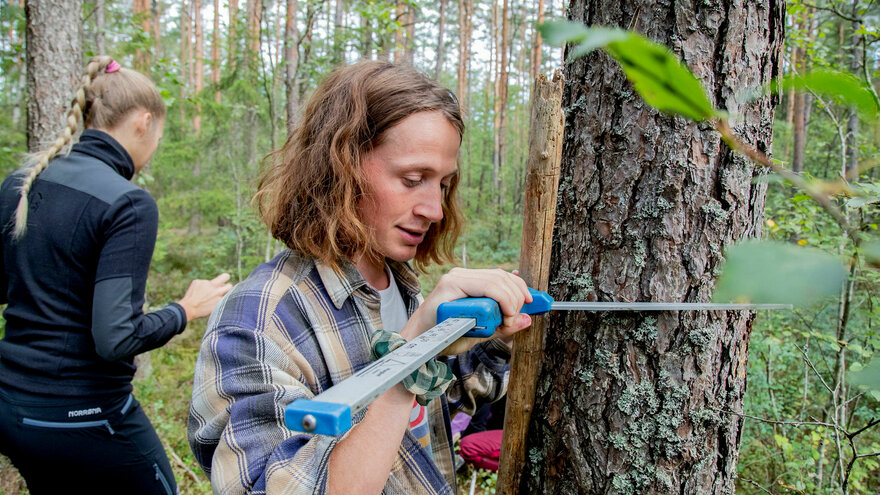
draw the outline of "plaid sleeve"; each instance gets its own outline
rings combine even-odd
[[[506,345],[496,339],[493,339],[476,345],[466,352],[453,356],[445,357],[446,362],[457,379],[446,392],[451,414],[463,412],[472,416],[481,404],[498,400],[506,393],[509,370],[510,351]]]
[[[188,438],[196,458],[211,478],[214,494],[307,494],[324,493],[326,489],[328,457],[338,439],[332,437],[308,435],[288,430],[284,425],[283,412],[286,405],[298,398],[312,398],[313,394],[308,386],[311,370],[306,361],[290,342],[272,340],[265,333],[239,328],[221,327],[210,330],[204,337],[196,366],[193,395],[188,426]]]

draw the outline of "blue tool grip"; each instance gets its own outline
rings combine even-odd
[[[482,297],[478,298],[465,298],[441,304],[437,311],[437,322],[439,323],[449,318],[476,318],[475,328],[466,333],[465,337],[488,337],[494,334],[495,330],[502,322],[502,318],[498,304],[493,299]],[[554,299],[545,292],[529,288],[534,302],[526,304],[521,308],[520,312],[528,314],[543,314],[550,311]]]
[[[334,436],[341,435],[350,429],[352,425],[351,409],[348,405],[304,399],[296,399],[285,408],[284,417],[287,428],[294,431],[303,431],[307,433]],[[310,424],[314,426],[310,428],[306,426]],[[306,418],[311,415],[311,419]]]

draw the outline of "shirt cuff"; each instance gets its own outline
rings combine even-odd
[[[170,303],[167,307],[173,310],[177,320],[177,329],[176,334],[182,333],[185,329],[187,324],[187,320],[185,311],[182,306],[176,303]]]
[[[489,356],[501,358],[506,361],[509,361],[511,357],[511,348],[503,342],[498,337],[487,342],[484,349]]]

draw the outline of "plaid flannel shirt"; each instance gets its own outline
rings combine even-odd
[[[329,455],[340,438],[294,432],[284,427],[283,408],[297,398],[311,398],[358,371],[370,362],[369,336],[381,326],[379,293],[369,286],[351,263],[343,266],[340,274],[329,267],[286,250],[258,268],[223,299],[211,315],[197,360],[187,438],[198,461],[211,478],[214,494],[320,494],[326,491]],[[457,378],[446,394],[428,405],[432,456],[407,430],[382,494],[453,494],[455,487],[450,416],[459,411],[473,413],[479,403],[497,400],[506,392],[509,352],[503,344],[493,340],[474,346],[470,351],[446,359]],[[399,285],[410,316],[422,301],[417,276],[407,263],[388,262]],[[355,424],[363,418],[363,412],[352,419]]]

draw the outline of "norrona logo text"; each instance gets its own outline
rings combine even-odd
[[[94,408],[78,410],[73,410],[68,412],[68,417],[78,417],[102,413],[102,409],[99,407],[94,407]]]

